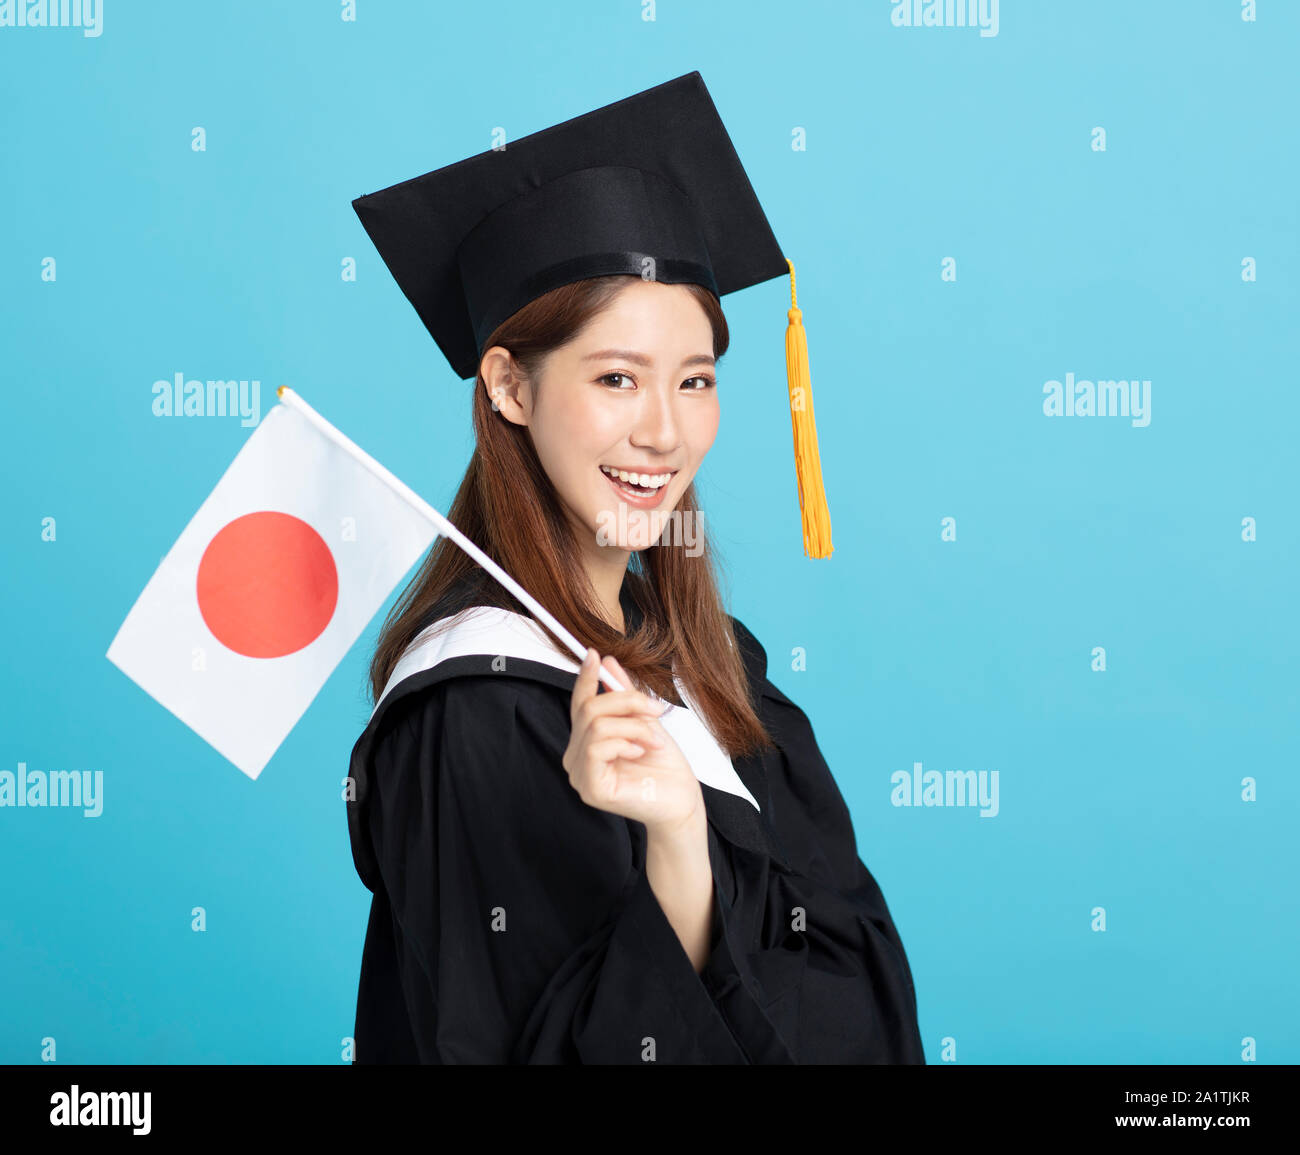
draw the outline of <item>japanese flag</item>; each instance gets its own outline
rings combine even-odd
[[[279,403],[265,416],[152,576],[111,644],[106,656],[136,683],[251,778],[256,778],[378,609],[436,536],[435,525],[398,493],[406,488],[349,442],[300,401],[302,409]]]

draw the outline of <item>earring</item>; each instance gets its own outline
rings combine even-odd
[[[491,407],[493,411],[500,411],[499,400],[501,393],[499,389],[493,393],[493,399],[491,403]]]

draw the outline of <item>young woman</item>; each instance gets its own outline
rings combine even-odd
[[[452,544],[441,538],[385,623],[370,671],[377,707],[351,758],[357,797],[348,804],[354,862],[374,897],[366,936],[356,1020],[356,1061],[450,1063],[923,1063],[910,965],[879,886],[858,856],[850,817],[805,716],[768,678],[764,648],[723,606],[693,481],[720,427],[718,364],[730,342],[713,271],[668,239],[661,263],[676,279],[646,278],[628,269],[574,276],[607,265],[608,237],[568,236],[576,259],[540,279],[522,239],[523,286],[503,319],[470,301],[475,333],[473,363],[475,454],[447,516],[592,650],[581,667],[541,624]],[[653,202],[636,219],[663,222],[676,193],[636,177]],[[598,693],[598,661],[628,690]],[[639,236],[625,246],[630,264],[649,247]],[[625,178],[602,169],[601,188]]]

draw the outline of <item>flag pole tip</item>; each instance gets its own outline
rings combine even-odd
[[[278,398],[282,398],[287,386],[282,385],[277,388],[276,392]]]

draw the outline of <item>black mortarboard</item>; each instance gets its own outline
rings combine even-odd
[[[391,272],[457,375],[474,379],[486,341],[498,325],[535,298],[563,284],[601,275],[633,274],[668,283],[697,283],[721,296],[788,273],[794,278],[699,73],[695,71],[578,117],[355,200],[352,207]],[[787,355],[806,554],[820,558],[830,554],[829,518],[822,489],[803,332],[798,307],[790,308]]]

